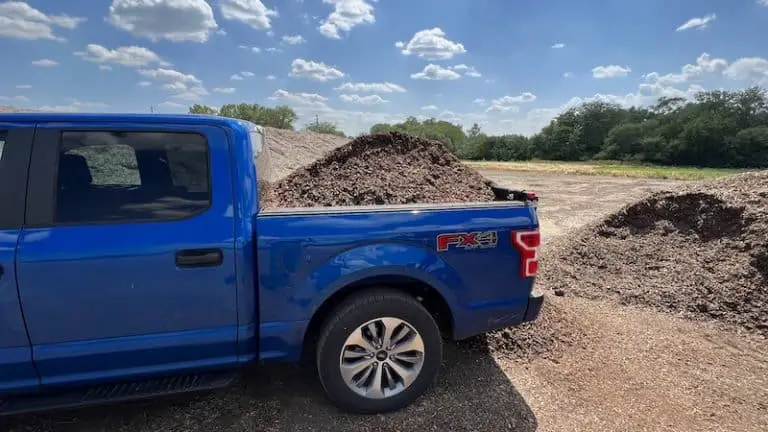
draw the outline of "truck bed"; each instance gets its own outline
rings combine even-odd
[[[495,328],[518,324],[524,319],[533,287],[533,278],[521,277],[521,256],[512,241],[513,232],[538,229],[535,206],[517,200],[476,203],[383,205],[344,207],[284,208],[263,211],[256,218],[261,353],[263,358],[294,359],[297,353],[284,351],[300,345],[299,341],[285,341],[285,334],[302,335],[317,307],[342,287],[371,284],[385,285],[395,279],[400,283],[405,280],[435,288],[448,304],[454,315],[453,337],[459,339]],[[468,245],[451,243],[440,245],[438,238],[444,235],[469,235],[478,241]]]

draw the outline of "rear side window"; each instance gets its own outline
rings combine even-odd
[[[2,160],[6,141],[7,133],[6,131],[0,131],[0,161]]]
[[[187,218],[203,211],[210,206],[209,154],[207,141],[202,135],[191,133],[88,131],[65,131],[62,135],[59,157],[55,221],[61,224],[88,224],[141,221],[165,221]]]

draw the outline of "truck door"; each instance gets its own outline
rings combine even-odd
[[[34,127],[0,123],[0,398],[5,394],[34,390],[39,384],[39,378],[33,366],[30,345],[19,301],[16,279],[16,249],[23,222],[28,166],[34,131]]]
[[[88,122],[80,124],[39,124],[33,146],[25,230],[20,241],[18,256],[18,283],[33,350],[33,358],[43,384],[85,384],[112,378],[126,378],[234,366],[237,360],[237,333],[233,198],[226,130],[217,127]]]

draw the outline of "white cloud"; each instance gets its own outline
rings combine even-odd
[[[379,96],[375,94],[365,96],[361,96],[356,94],[341,94],[339,97],[340,100],[347,103],[359,104],[364,105],[375,105],[388,103],[389,101],[384,99]]]
[[[164,39],[174,42],[190,41],[202,43],[208,40],[211,32],[218,28],[211,6],[204,0],[113,0],[110,6],[107,21],[116,27],[124,30],[138,37],[144,37],[154,41]]]
[[[359,82],[357,83],[347,82],[335,88],[335,90],[357,92],[380,93],[406,92],[406,89],[399,85],[390,82],[372,83],[365,83]]]
[[[532,102],[536,100],[536,95],[529,92],[525,92],[517,96],[511,96],[507,95],[497,99],[492,100],[489,107],[486,110],[486,112],[516,112],[520,109],[516,104]]]
[[[365,0],[323,0],[323,3],[333,5],[334,9],[325,20],[323,20],[318,28],[319,32],[324,36],[328,38],[337,39],[341,38],[340,32],[349,33],[354,27],[364,24],[371,24],[375,22],[375,18],[373,14],[374,7]]]
[[[237,81],[243,80],[243,77],[241,75],[237,74],[234,74],[230,76],[231,81],[232,80],[239,80]]]
[[[254,53],[260,53],[261,51],[261,49],[260,48],[255,46],[239,45],[239,48],[249,50],[253,52]]]
[[[200,84],[200,80],[191,74],[187,74],[171,69],[159,68],[157,69],[140,69],[139,74],[147,78],[176,81],[177,82]]]
[[[282,41],[288,44],[292,45],[296,45],[304,43],[306,43],[306,39],[305,39],[300,35],[293,35],[291,36],[287,35],[282,37]]]
[[[249,71],[244,71],[240,74],[244,77],[251,77],[255,76],[255,74]]]
[[[273,47],[268,47],[270,48],[266,48],[265,51],[273,53],[278,52],[283,52],[283,50],[279,48]]]
[[[71,99],[69,105],[44,105],[36,108],[42,111],[65,112],[99,111],[109,107],[109,105],[105,103],[92,101],[82,101],[75,99]]]
[[[759,5],[764,6],[768,6],[768,0],[758,0],[755,2]]]
[[[729,66],[723,72],[726,77],[736,80],[746,80],[751,81],[760,85],[768,85],[768,60],[758,57],[749,57],[747,58],[742,58],[735,61]]]
[[[220,29],[215,32],[218,35],[222,36],[226,36],[227,34],[227,33],[224,29]]]
[[[176,93],[170,97],[190,101],[196,101],[210,94],[203,86],[201,80],[191,74],[187,74],[171,69],[157,68],[159,69],[140,69],[139,74],[145,77],[170,82],[163,85],[163,88]]]
[[[139,81],[141,82],[137,83],[138,86],[145,87],[151,86],[152,83],[149,81]]]
[[[465,76],[477,78],[482,77],[482,74],[477,71],[474,66],[469,66],[464,64],[460,64],[451,67],[452,70],[456,71],[463,72]]]
[[[58,65],[59,64],[55,61],[48,59],[42,59],[34,61],[30,63],[35,66],[46,67],[53,67]]]
[[[185,107],[185,105],[175,102],[170,101],[166,101],[158,105],[161,107],[176,109]]]
[[[420,72],[411,74],[411,79],[426,80],[453,80],[458,79],[462,76],[453,70],[434,64],[429,64]]]
[[[276,10],[269,9],[263,4],[261,0],[219,0],[221,13],[224,19],[238,21],[242,22],[257,30],[267,30],[271,28],[271,18],[279,16]]]
[[[59,15],[48,15],[39,10],[32,7],[25,2],[15,1],[0,3],[0,37],[6,37],[29,40],[45,39],[63,41],[65,38],[54,35],[54,27],[58,27],[71,30],[85,22],[86,18],[69,16],[65,14]]]
[[[630,71],[631,73],[631,68],[617,65],[609,65],[607,66],[598,66],[592,69],[592,73],[594,78],[601,79],[608,78],[623,77],[627,76]]]
[[[486,105],[486,100],[482,98],[477,98],[473,100],[473,104],[477,105],[482,106]]]
[[[85,51],[81,51],[75,52],[75,55],[92,62],[99,63],[112,63],[130,67],[146,66],[155,63],[161,66],[169,66],[168,62],[163,60],[158,54],[146,48],[138,46],[126,46],[113,49],[109,49],[97,44],[88,44]]]
[[[166,90],[177,91],[184,91],[188,89],[188,87],[185,83],[181,82],[174,82],[172,83],[167,83],[162,86],[162,88]]]
[[[716,14],[710,14],[703,17],[699,17],[693,18],[687,21],[676,29],[676,32],[678,32],[696,28],[701,29],[707,28],[709,24],[716,19]]]
[[[16,95],[18,96],[0,96],[0,100],[5,101],[9,101],[24,102],[29,100],[29,98],[25,96],[21,95]]]
[[[315,93],[293,93],[282,89],[277,89],[269,99],[285,103],[303,106],[305,107],[322,108],[328,108],[326,104],[327,98]]]
[[[561,49],[565,47],[566,45],[563,43],[556,43],[551,46],[552,49]]]
[[[465,53],[466,50],[463,44],[451,41],[445,38],[445,34],[440,28],[436,27],[435,28],[422,30],[414,34],[411,40],[406,43],[401,41],[396,42],[395,46],[400,49],[402,54],[407,55],[414,55],[429,60],[444,60],[453,58],[457,54]]]
[[[14,88],[18,89],[28,89],[32,88],[32,85],[26,84],[22,84],[14,86],[16,87]]]
[[[669,86],[673,84],[678,84],[686,82],[692,79],[699,78],[705,75],[710,74],[718,73],[724,70],[728,66],[728,62],[721,58],[713,58],[707,53],[702,53],[697,59],[696,64],[687,64],[682,67],[680,73],[671,73],[663,75],[656,72],[652,72],[643,76],[647,82],[654,83],[665,86]]]
[[[574,74],[571,72],[565,72],[563,75],[564,78],[569,78],[573,77]]]
[[[265,79],[270,80],[276,80],[277,78],[276,76],[272,75],[267,75],[265,78]]]
[[[291,69],[290,76],[297,78],[304,78],[316,81],[323,82],[342,78],[346,75],[339,70],[322,62],[309,61],[299,58],[291,62]]]
[[[202,99],[202,97],[206,96],[210,94],[203,86],[196,85],[178,93],[171,96],[173,98],[185,100],[190,101],[196,101]]]
[[[111,66],[107,65],[99,65],[99,70],[106,71],[110,71],[114,69]]]
[[[223,93],[228,93],[226,94],[234,93],[236,89],[234,88],[228,87],[230,88],[214,88],[213,90],[214,92]]]
[[[421,110],[428,111],[435,111],[439,109],[436,105],[426,105],[428,106],[423,106],[422,105]]]

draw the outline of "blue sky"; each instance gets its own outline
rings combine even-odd
[[[736,89],[755,84],[768,86],[768,0],[580,0],[280,0],[31,0],[0,2],[0,48],[6,55],[5,67],[0,69],[0,104],[54,110],[85,111],[185,112],[190,104],[201,103],[216,107],[229,102],[253,102],[266,105],[289,104],[300,114],[299,127],[315,117],[334,122],[351,135],[368,129],[372,123],[399,121],[409,116],[442,118],[468,127],[476,121],[489,133],[535,133],[566,107],[597,98],[627,105],[650,105],[660,96],[690,96],[699,89]]]

